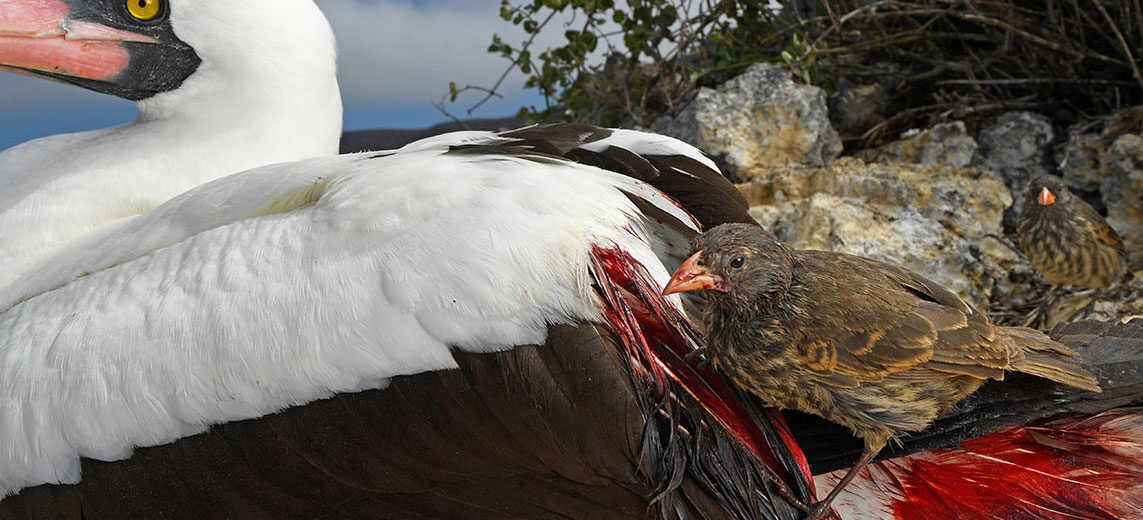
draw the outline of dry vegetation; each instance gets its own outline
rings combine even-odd
[[[990,0],[959,1],[941,0],[885,0],[856,7],[853,2],[821,1],[827,15],[801,21],[799,26],[816,35],[813,52],[834,58],[828,60],[832,77],[858,84],[877,82],[893,93],[886,113],[892,115],[863,132],[867,141],[879,141],[904,129],[950,119],[977,120],[1003,110],[1032,108],[1063,124],[1089,119],[1143,101],[1143,76],[1139,54],[1143,51],[1143,7],[1140,0]]]
[[[1143,102],[1143,0],[790,0],[774,11],[762,0],[627,0],[618,4],[613,0],[536,0],[517,3],[505,0],[500,11],[505,19],[532,33],[564,30],[567,44],[558,49],[532,50],[530,39],[517,47],[496,37],[490,51],[502,54],[530,78],[530,84],[546,96],[549,104],[524,110],[521,115],[529,119],[567,119],[614,125],[647,125],[660,114],[673,110],[695,86],[717,84],[759,60],[783,63],[803,81],[822,86],[835,95],[873,86],[885,93],[879,116],[863,126],[843,130],[852,148],[878,144],[906,129],[952,119],[975,121],[1011,109],[1034,109],[1065,125]],[[554,27],[553,14],[571,12],[575,15],[570,26]],[[590,65],[589,56],[601,52],[607,56],[606,65]]]

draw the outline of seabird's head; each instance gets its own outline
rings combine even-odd
[[[235,83],[245,81],[253,75],[332,77],[336,52],[328,23],[311,0],[246,0],[238,4],[217,0],[0,0],[0,68],[47,78],[136,101],[153,99],[193,84],[202,76],[210,79],[199,83]],[[212,90],[197,85],[192,90]]]

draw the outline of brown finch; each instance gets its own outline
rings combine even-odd
[[[1055,286],[1041,307],[1039,318],[1043,317],[1054,293],[1063,285],[1074,285],[1095,290],[1091,302],[1081,311],[1086,315],[1103,292],[1123,277],[1127,267],[1126,255],[1122,240],[1092,206],[1069,191],[1060,178],[1044,174],[1034,180],[1016,224],[1018,242],[1022,251],[1033,267]]]
[[[946,289],[903,267],[841,253],[792,249],[756,226],[726,223],[695,238],[692,256],[674,273],[663,294],[699,290],[706,301],[707,351],[713,365],[737,385],[773,406],[810,412],[850,428],[866,444],[861,458],[823,500],[810,507],[807,519],[816,520],[826,515],[834,498],[897,434],[921,430],[990,379],[1003,379],[1006,371],[1023,372],[1094,392],[1101,391],[1094,376],[1068,359],[1076,353],[1033,329],[994,326],[985,316]]]

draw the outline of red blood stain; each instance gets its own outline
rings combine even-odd
[[[1143,419],[1137,410],[1113,410],[1093,417],[1072,416],[1039,421],[1027,426],[1003,430],[963,442],[960,449],[936,450],[901,460],[882,463],[884,469],[896,476],[904,499],[895,501],[894,517],[901,520],[988,519],[1010,520],[1143,519]]]
[[[716,421],[736,439],[751,450],[775,474],[793,488],[792,476],[788,474],[748,413],[726,385],[713,373],[687,363],[684,357],[699,347],[699,335],[692,325],[677,309],[666,302],[641,264],[621,249],[595,246],[592,252],[592,265],[607,312],[606,319],[625,345],[632,360],[651,377],[659,392],[665,394],[672,389],[681,389],[696,399]],[[801,474],[813,494],[813,483],[807,462],[780,413],[770,408],[766,417],[778,433],[785,447],[794,457]],[[625,293],[638,299],[638,310],[634,309],[623,297]]]

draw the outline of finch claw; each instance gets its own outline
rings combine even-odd
[[[810,507],[804,520],[821,520],[827,517],[830,513],[829,505],[822,501],[821,501],[814,504]]]
[[[694,365],[694,360],[700,356],[705,354],[708,348],[704,347],[701,347],[694,350],[689,353],[684,357],[684,361],[688,364]]]
[[[1096,303],[1100,300],[1103,295],[1103,291],[1096,291],[1092,296],[1088,303],[1083,307],[1075,311],[1067,320],[1070,321],[1086,319],[1092,312]]]
[[[810,508],[801,500],[793,495],[793,494],[783,481],[771,473],[767,472],[767,474],[776,491],[791,504],[803,511],[809,512]]]

